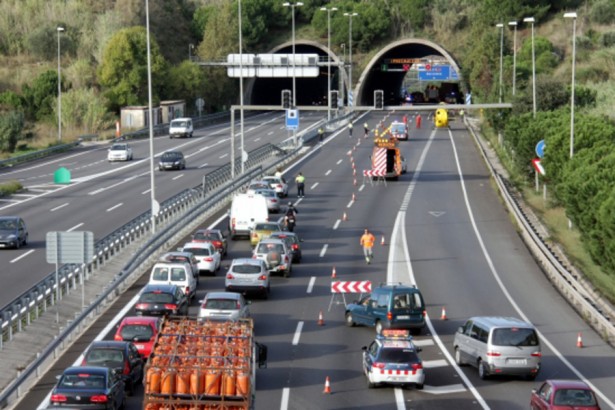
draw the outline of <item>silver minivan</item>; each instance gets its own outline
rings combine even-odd
[[[538,374],[541,364],[541,349],[538,335],[533,325],[514,317],[471,317],[456,333],[454,339],[455,362],[459,365],[469,364],[478,368],[479,378],[484,379],[493,375],[514,375],[523,376],[532,381]]]

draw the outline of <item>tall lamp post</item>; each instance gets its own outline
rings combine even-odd
[[[60,57],[61,53],[60,42],[60,37],[61,33],[65,31],[64,27],[59,26],[57,29],[57,52],[58,66],[57,70],[58,78],[58,141],[61,141],[62,137],[61,128],[61,117],[62,119],[61,112],[61,68]]]
[[[296,81],[295,58],[295,8],[298,7],[303,6],[303,2],[286,2],[282,5],[286,7],[291,7],[292,19],[292,48],[293,62],[292,67],[293,71],[292,78],[293,83],[292,86],[292,94],[293,108],[297,107],[296,106]]]
[[[239,30],[239,43],[240,65],[240,133],[241,141],[240,145],[241,153],[241,174],[243,175],[245,171],[244,148],[244,111],[243,107],[244,103],[243,88],[243,76],[242,35],[242,15],[241,0],[239,0],[238,3]],[[234,138],[233,134],[230,138]]]
[[[501,32],[500,39],[500,59],[499,66],[500,64],[499,81],[499,103],[502,103],[502,87],[503,65],[503,27],[504,27],[503,23],[499,23],[495,25],[497,26],[496,27],[500,28]]]
[[[516,83],[516,52],[517,44],[516,46],[517,34],[517,23],[516,21],[512,21],[508,23],[508,25],[513,27],[514,29],[513,42],[513,66],[512,87],[512,93],[513,97],[515,95]]]
[[[156,231],[156,218],[159,211],[159,205],[155,198],[154,160],[153,131],[153,117],[152,94],[151,62],[150,32],[149,15],[149,1],[145,0],[146,10],[146,34],[147,56],[147,67],[148,89],[148,109],[149,137],[150,159],[150,187],[151,209],[151,229],[153,235]]]
[[[531,23],[531,37],[532,59],[532,82],[533,114],[534,119],[536,116],[537,105],[536,104],[536,82],[535,63],[535,59],[534,36],[534,25],[535,21],[534,17],[527,17],[522,20],[527,23]]]
[[[339,10],[335,7],[327,8],[328,7],[323,7],[319,9],[322,11],[327,11],[327,16],[328,38],[328,54],[327,58],[328,62],[328,91],[327,95],[328,109],[328,121],[332,120],[331,119],[331,54],[330,56],[331,48],[331,34],[330,19],[331,11],[335,11]]]
[[[574,153],[574,109],[575,87],[575,71],[576,49],[576,26],[577,12],[569,12],[564,14],[564,18],[571,18],[573,21],[573,28],[572,43],[573,47],[572,52],[572,69],[571,92],[571,109],[570,132],[570,158],[572,158]]]
[[[349,17],[349,83],[348,96],[347,98],[348,102],[348,106],[350,107],[354,106],[353,98],[352,93],[353,88],[352,81],[352,18],[359,15],[354,11],[353,13],[344,13],[344,17],[345,16]]]

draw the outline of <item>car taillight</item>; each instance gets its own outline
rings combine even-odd
[[[186,286],[188,287],[185,287],[185,291],[183,292],[187,295],[190,294],[190,287]]]
[[[124,364],[123,373],[125,375],[129,375],[131,370],[128,362],[127,360]]]
[[[146,309],[148,305],[145,303],[139,303],[135,305],[135,308],[139,310],[144,309]]]
[[[540,352],[534,352],[530,354],[532,355],[530,356],[535,357],[542,357],[542,353]]]
[[[415,363],[413,364],[412,365],[412,374],[415,375],[417,371],[423,368],[421,363]]]
[[[276,199],[271,199],[272,204],[273,203],[277,203],[279,201]]]
[[[260,275],[258,278],[258,280],[259,280],[263,281],[267,279],[267,276],[263,274],[264,275]]]
[[[206,262],[212,262],[213,260],[213,258],[211,257],[207,257],[203,258],[203,261]]]
[[[298,244],[292,244],[292,249],[294,250],[298,250],[299,248]]]
[[[423,317],[426,317],[426,310],[423,310],[422,313]]]
[[[392,312],[388,311],[390,312],[387,312],[387,318],[389,321],[393,319],[393,315]]]
[[[61,394],[52,394],[50,400],[52,402],[57,403],[61,402],[65,402],[67,401],[67,397],[65,395]]]
[[[236,308],[239,309],[241,308],[241,306],[239,302],[236,303]]]
[[[280,190],[283,186],[280,184],[279,184],[275,186],[277,187],[275,188],[280,188]]]
[[[488,351],[487,354],[487,356],[493,357],[497,357],[501,356],[501,353],[496,351]]]
[[[256,259],[257,257],[254,253],[252,256],[252,259]]]
[[[87,366],[87,362],[85,358],[85,357],[82,359],[81,366]]]
[[[231,220],[231,224],[232,228],[235,228],[236,224],[236,218],[232,218]]]
[[[114,340],[117,341],[123,341],[123,338],[118,334],[117,333],[114,337]]]
[[[229,272],[226,276],[226,278],[230,280],[234,279],[234,276],[230,273]]]
[[[165,309],[176,311],[175,310],[177,309],[177,305],[175,304],[166,304],[164,305]]]
[[[110,400],[109,399],[107,395],[95,395],[91,397],[90,400],[93,403],[106,403]]]
[[[375,362],[372,364],[372,368],[373,367],[381,369],[384,369],[386,365],[385,363]]]
[[[220,247],[222,246],[222,242],[220,241],[213,241],[213,245],[216,247]]]
[[[255,232],[252,232],[251,235],[252,238],[257,238],[258,236],[259,235]]]

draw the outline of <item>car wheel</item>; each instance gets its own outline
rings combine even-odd
[[[159,167],[159,171],[163,171],[163,168],[161,167]]]
[[[379,320],[377,320],[375,326],[376,332],[378,335],[382,334],[383,326],[381,321]]]
[[[422,383],[420,384],[416,384],[417,391],[418,390],[423,390],[424,388],[424,384]]]
[[[376,388],[377,386],[377,384],[372,382],[371,381],[369,377],[370,376],[366,376],[367,382],[367,387],[370,389]]]
[[[18,238],[15,243],[15,249],[19,249],[21,245],[21,240]]]
[[[26,246],[28,242],[28,237],[26,236],[23,241],[22,244],[24,246]]]
[[[461,353],[459,348],[455,348],[455,360],[456,364],[460,366],[464,366],[465,364],[461,356]]]
[[[482,360],[479,359],[478,364],[478,373],[479,377],[481,380],[485,380],[488,378],[488,374]]]
[[[269,288],[266,288],[262,293],[262,299],[267,300],[269,296]]]
[[[349,312],[347,312],[345,316],[345,322],[348,327],[354,327],[355,325],[355,323],[351,313]]]

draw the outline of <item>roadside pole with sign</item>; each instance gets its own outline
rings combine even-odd
[[[545,147],[546,147],[544,139],[538,142],[535,148],[535,152],[538,157],[532,160],[532,165],[535,170],[535,189],[537,193],[539,190],[539,179],[538,174],[542,175],[543,177],[547,174],[540,160],[544,157]],[[546,201],[547,187],[546,181],[543,185],[543,200]]]
[[[293,130],[293,142],[295,146],[297,145],[296,132],[299,126],[299,111],[296,109],[286,109],[286,127],[289,131]]]

